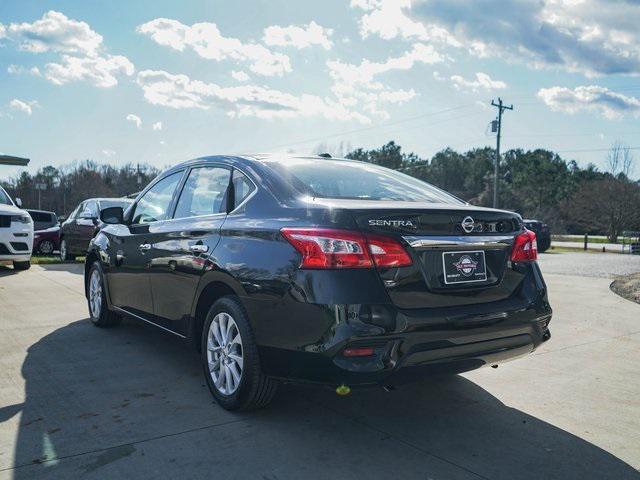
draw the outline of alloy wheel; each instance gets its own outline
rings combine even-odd
[[[48,255],[52,253],[53,253],[54,248],[53,243],[47,240],[44,241],[39,244],[39,250],[41,254]]]
[[[102,289],[100,273],[98,269],[94,269],[91,275],[89,286],[89,301],[91,312],[93,318],[98,318],[100,317],[102,302]]]
[[[207,356],[210,376],[216,389],[223,395],[231,395],[238,389],[242,377],[243,365],[243,352],[242,339],[237,325],[232,316],[225,312],[219,312],[213,319],[209,327],[207,338]]]

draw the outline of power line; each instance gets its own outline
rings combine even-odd
[[[585,149],[562,150],[555,151],[555,153],[568,153],[591,152],[607,152],[611,150],[611,146],[607,148]],[[624,147],[625,150],[640,150],[640,146],[635,146],[633,147]]]
[[[493,203],[493,208],[497,208],[497,199],[498,179],[498,175],[500,155],[500,145],[501,135],[502,117],[504,110],[513,110],[513,105],[507,106],[503,105],[503,100],[499,97],[498,99],[498,103],[492,100],[491,105],[498,108],[497,127],[497,132],[496,151],[494,169],[494,180]]]
[[[411,117],[408,117],[384,124],[380,124],[347,131],[340,132],[304,140],[273,146],[266,150],[271,150],[314,142],[322,141],[326,139],[348,135],[396,125],[420,119],[439,115],[453,111],[464,109],[476,106],[476,104],[468,104],[419,115]]]

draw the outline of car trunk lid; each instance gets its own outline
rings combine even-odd
[[[340,200],[340,207],[348,209],[353,216],[358,227],[363,231],[391,236],[402,242],[414,261],[411,267],[379,269],[380,276],[393,303],[400,308],[422,308],[476,304],[502,300],[511,296],[518,287],[523,275],[508,267],[514,237],[522,231],[521,218],[516,214],[505,211],[464,205],[438,204],[406,202],[348,201]]]

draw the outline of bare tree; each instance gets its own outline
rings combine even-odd
[[[609,171],[614,177],[622,174],[629,179],[632,174],[634,169],[634,158],[629,147],[618,139],[613,144],[607,156],[607,160]]]

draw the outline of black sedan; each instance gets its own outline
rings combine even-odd
[[[549,227],[547,224],[541,221],[532,219],[524,219],[523,222],[525,226],[528,230],[533,231],[536,235],[538,245],[538,249],[540,252],[544,252],[550,248],[551,244],[551,235]]]
[[[252,409],[268,404],[280,380],[330,384],[343,393],[353,386],[376,385],[391,386],[433,374],[462,372],[526,355],[551,336],[548,327],[552,314],[537,258],[535,234],[525,229],[520,216],[510,212],[471,206],[433,186],[403,174],[364,162],[314,157],[252,156],[248,157],[211,156],[180,164],[157,177],[124,212],[120,206],[102,211],[102,219],[107,224],[91,242],[85,266],[85,283],[91,321],[101,327],[116,325],[123,315],[144,321],[191,342],[200,349],[205,378],[215,399],[226,409]]]
[[[100,217],[100,213],[103,209],[115,206],[125,208],[133,202],[129,199],[117,198],[90,198],[80,203],[69,216],[60,226],[59,245],[60,257],[62,261],[74,260],[76,256],[86,254],[89,243],[96,234],[104,225]]]

